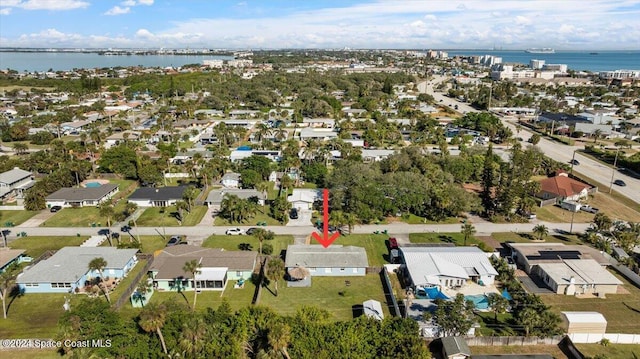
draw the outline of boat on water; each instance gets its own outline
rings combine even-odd
[[[598,55],[598,52],[590,52],[590,55]]]
[[[526,53],[543,54],[550,54],[555,53],[555,50],[551,48],[532,48],[525,50]]]

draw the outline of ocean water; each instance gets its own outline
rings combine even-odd
[[[640,69],[640,50],[636,51],[560,51],[550,54],[535,54],[527,53],[522,50],[516,51],[474,50],[450,50],[448,53],[450,57],[457,55],[465,56],[478,55],[489,55],[502,57],[504,63],[520,63],[528,65],[531,59],[545,60],[546,64],[567,64],[569,69],[579,71],[583,70],[596,72],[601,71],[607,71],[623,69]],[[594,52],[598,54],[591,54]]]
[[[73,53],[51,52],[0,52],[0,69],[12,69],[20,72],[27,71],[35,71],[42,72],[51,69],[54,71],[64,71],[83,68],[103,68],[136,66],[151,67],[176,67],[188,64],[202,64],[205,59],[216,59],[229,60],[234,58],[230,56],[184,55],[128,55],[106,56],[95,53]]]

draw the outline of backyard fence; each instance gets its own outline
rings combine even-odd
[[[566,335],[575,343],[597,343],[604,339],[608,340],[611,344],[640,344],[640,335],[636,334],[612,333],[599,334],[591,333],[574,333]]]
[[[142,277],[147,275],[149,269],[153,262],[154,257],[150,254],[137,254],[137,257],[141,260],[146,260],[147,262],[141,271],[134,278],[127,288],[123,293],[112,306],[116,311],[127,301],[128,301],[132,293],[133,293]]]
[[[393,292],[393,288],[390,279],[386,270],[382,269],[379,271],[382,281],[383,287],[387,301],[389,305],[389,309],[392,315],[396,317],[401,317],[402,315],[397,301]]]
[[[540,337],[528,336],[487,336],[479,337],[470,337],[464,338],[469,346],[517,346],[540,345],[556,345],[563,340],[564,336]]]

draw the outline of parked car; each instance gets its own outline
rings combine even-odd
[[[61,206],[55,205],[57,206],[53,206],[50,208],[50,212],[54,213],[59,211],[63,208]]]
[[[389,248],[390,250],[397,249],[398,249],[398,243],[396,238],[392,237],[391,236],[388,240]]]
[[[171,246],[179,244],[181,241],[181,237],[179,236],[172,236],[168,242],[167,242],[166,246]]]
[[[126,233],[130,231],[131,230],[131,226],[127,225],[125,225],[120,228],[120,229],[121,232],[125,232]]]
[[[535,213],[523,211],[518,211],[517,214],[525,218],[530,220],[538,218],[537,217],[537,215]]]
[[[292,208],[289,215],[291,219],[297,219],[299,218],[297,209],[296,208]]]
[[[258,228],[253,227],[246,230],[246,234],[249,235],[253,235],[258,229]]]
[[[225,231],[226,236],[227,235],[244,235],[245,233],[245,231],[239,228],[231,228]]]
[[[614,181],[613,184],[624,187],[625,185],[626,187],[626,183],[622,180],[618,179]]]
[[[580,165],[580,162],[577,160],[573,159],[569,161],[570,164],[575,165]]]
[[[592,207],[588,205],[582,205],[580,208],[580,210],[590,213],[596,214],[597,212],[598,214],[599,209],[597,208]]]

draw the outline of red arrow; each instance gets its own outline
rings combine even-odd
[[[328,189],[324,189],[323,192],[323,238],[317,232],[313,232],[312,236],[325,248],[329,247],[339,236],[341,234],[338,232],[334,233],[330,238],[329,236],[329,232],[328,228],[329,224],[329,211],[328,209],[329,193]]]

